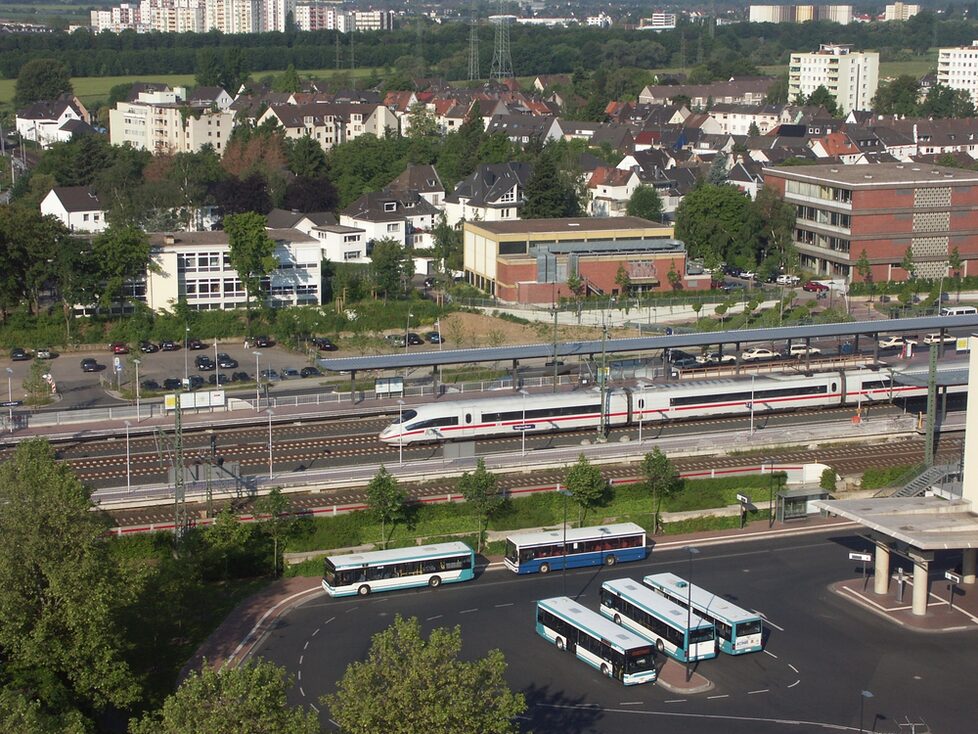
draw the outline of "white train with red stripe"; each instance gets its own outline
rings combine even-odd
[[[404,409],[400,418],[380,432],[380,441],[387,443],[427,443],[526,433],[541,433],[599,427],[603,411],[607,427],[750,413],[752,401],[755,414],[886,401],[895,398],[926,396],[926,386],[892,384],[888,372],[863,369],[807,375],[766,375],[751,377],[693,381],[606,390],[602,412],[600,391],[595,389],[568,393],[522,395],[434,403]],[[926,372],[921,374],[921,384],[926,385]]]

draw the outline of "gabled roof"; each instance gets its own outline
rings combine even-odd
[[[540,136],[547,132],[553,123],[554,118],[548,117],[525,115],[495,115],[491,119],[487,128],[487,133],[501,132],[509,136],[523,137]]]
[[[860,152],[860,148],[854,144],[846,133],[837,131],[823,136],[812,139],[812,142],[819,142],[828,156],[856,155]]]
[[[266,218],[266,227],[272,229],[292,229],[305,218],[317,226],[322,226],[335,224],[337,220],[335,215],[331,212],[318,212],[302,213],[297,211],[275,208],[270,211]]]
[[[17,112],[17,118],[28,120],[57,120],[68,109],[73,110],[78,117],[82,117],[81,111],[69,100],[61,99],[53,100],[37,101]]]
[[[223,94],[228,94],[221,86],[197,86],[188,96],[188,102],[192,103],[197,102],[205,102],[214,103]]]
[[[88,134],[94,134],[96,131],[92,126],[80,119],[69,119],[58,128],[61,130],[71,133],[72,136]]]
[[[137,102],[140,93],[149,92],[153,92],[172,91],[172,87],[166,83],[144,82],[135,82],[131,86],[127,100],[129,102]]]
[[[473,173],[458,183],[453,193],[446,196],[446,201],[457,203],[463,198],[467,199],[470,206],[486,206],[495,205],[501,197],[515,187],[524,188],[532,172],[532,166],[527,163],[511,163],[501,164],[480,164]]]
[[[378,192],[367,192],[341,211],[341,215],[357,220],[373,222],[385,222],[402,221],[409,217],[430,215],[435,216],[439,214],[440,210],[431,205],[416,192],[397,192],[386,189]],[[387,205],[393,204],[392,208]]]
[[[66,211],[70,213],[79,212],[102,211],[103,208],[94,189],[89,186],[72,186],[70,187],[54,187],[51,191],[59,200]]]
[[[417,97],[413,91],[391,91],[387,93],[382,104],[395,112],[408,112],[413,104],[417,103]]]
[[[429,164],[411,164],[395,179],[385,188],[393,192],[406,192],[410,191],[422,194],[429,193],[445,193],[445,188],[434,166]]]

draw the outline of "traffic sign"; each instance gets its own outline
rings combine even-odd
[[[18,400],[13,400],[11,401],[6,401],[0,402],[0,407],[10,408],[15,407],[22,405],[22,401]]]
[[[119,356],[115,356],[113,359],[114,368],[116,372],[122,372],[122,364],[121,360]]]
[[[945,571],[945,579],[946,579],[954,584],[960,584],[962,580],[961,576],[950,571]]]
[[[747,496],[742,494],[738,494],[737,493],[736,498],[740,503],[745,504],[750,504],[750,498]]]
[[[855,561],[859,561],[865,563],[870,562],[872,558],[871,554],[867,553],[850,552],[848,556],[850,560]]]

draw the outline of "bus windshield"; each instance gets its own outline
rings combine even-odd
[[[653,654],[653,648],[651,647],[636,648],[628,651],[626,658],[626,673],[638,673],[652,670],[656,667]]]
[[[512,539],[507,539],[506,544],[505,558],[516,564],[518,561],[518,551],[516,543]]]
[[[713,627],[701,627],[703,628],[694,629],[689,631],[689,643],[692,644],[709,641],[715,638]]]
[[[762,630],[762,622],[758,619],[753,621],[741,623],[737,625],[737,636],[744,636],[760,634]]]
[[[329,586],[335,586],[336,576],[336,572],[334,564],[327,558],[325,562],[324,575],[324,579]]]

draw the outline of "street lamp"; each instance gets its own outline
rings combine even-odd
[[[407,314],[405,333],[404,348],[406,349],[409,347],[408,336],[410,325],[410,320],[414,315],[409,311]]]
[[[140,393],[139,370],[139,366],[141,362],[138,358],[132,360],[135,367],[135,389],[136,411],[136,422],[140,422]]]
[[[130,421],[125,421],[126,437],[126,465],[127,495],[131,493],[131,477],[130,454],[130,429],[131,425]]]
[[[12,395],[12,378],[13,370],[9,366],[6,370],[8,378],[8,403],[10,403],[8,410],[8,431],[13,433],[13,422],[12,417],[13,409],[12,402],[13,404]]]
[[[689,628],[691,624],[691,600],[692,578],[692,567],[693,557],[701,552],[696,547],[690,546],[685,546],[684,549],[689,555],[689,560],[687,578],[687,619],[686,632],[687,636],[686,643],[685,668],[685,679],[688,684],[691,678],[690,660],[691,652],[689,641]]]
[[[443,343],[441,329],[440,317],[435,323],[437,329],[438,337],[438,348],[441,352]]]
[[[528,392],[524,389],[520,389],[519,393],[523,396],[522,405],[521,440],[521,455],[525,457],[526,453],[526,399]]]
[[[260,409],[260,383],[261,385],[259,367],[259,359],[261,355],[260,351],[253,352],[256,359],[255,379],[256,381],[256,403],[255,408],[257,413]]]
[[[404,431],[404,427],[402,422],[403,408],[405,404],[403,400],[399,399],[397,402],[398,406],[398,415],[399,417],[398,424],[400,432],[398,442],[399,465],[403,465],[403,451]]]
[[[750,427],[749,432],[752,439],[754,432],[754,409],[755,387],[755,381],[756,375],[751,375],[751,389],[750,412]]]
[[[567,503],[568,499],[572,494],[569,490],[560,488],[560,484],[558,482],[556,491],[563,496],[563,543],[562,547],[563,551],[562,576],[563,596],[567,596],[566,581],[567,559]]]
[[[864,711],[865,701],[874,697],[873,693],[867,690],[862,690],[860,694],[860,725],[859,730],[861,734],[864,732]]]
[[[268,475],[270,480],[272,479],[273,471],[272,437],[272,416],[274,415],[274,411],[269,408],[266,412],[268,416],[268,467],[269,471]]]
[[[184,354],[185,368],[184,388],[186,389],[189,385],[189,367],[188,363],[189,341],[189,326],[185,326]]]

